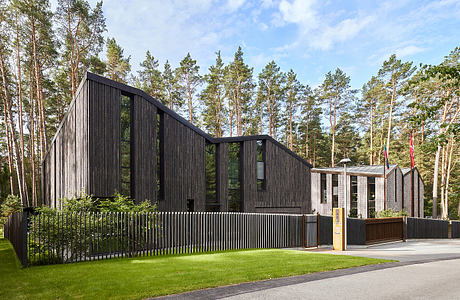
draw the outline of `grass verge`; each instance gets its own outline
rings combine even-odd
[[[5,239],[0,239],[0,299],[66,299],[70,298],[89,299],[138,299],[244,282],[318,272],[378,263],[390,262],[388,260],[336,255],[321,254],[298,251],[274,249],[229,251],[200,254],[176,255],[109,260],[61,265],[55,265],[21,268],[11,244]]]

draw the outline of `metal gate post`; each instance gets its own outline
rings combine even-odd
[[[306,230],[305,226],[306,228],[305,222],[306,224],[306,218],[305,214],[302,214],[302,242],[303,240],[302,244],[303,248],[306,248],[306,240],[305,238]]]

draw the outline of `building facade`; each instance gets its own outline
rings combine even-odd
[[[60,125],[43,162],[42,183],[43,198],[50,207],[60,207],[60,198],[76,196],[84,192],[96,198],[109,198],[118,192],[140,202],[146,200],[157,204],[160,211],[213,211],[307,213],[311,211],[310,190],[311,165],[272,138],[266,135],[222,138],[212,137],[142,91],[88,72],[83,79],[65,117]]]
[[[424,203],[423,197],[424,191],[424,184],[416,167],[413,171],[413,192],[411,192],[411,182],[410,169],[401,169],[396,165],[390,165],[390,168],[385,170],[385,176],[383,166],[360,166],[347,168],[347,213],[350,217],[367,218],[371,218],[375,217],[377,212],[383,210],[392,209],[398,211],[405,209],[409,214],[409,216],[419,217],[423,217]],[[344,167],[335,167],[333,168],[313,168],[311,178],[312,178],[311,187],[312,211],[324,215],[332,215],[332,209],[338,207],[344,207],[345,196],[344,181]]]

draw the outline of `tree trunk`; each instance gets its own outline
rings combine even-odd
[[[37,197],[36,180],[36,173],[35,150],[35,116],[34,112],[35,106],[34,107],[35,102],[33,89],[31,86],[30,93],[30,121],[29,119],[30,125],[30,147],[29,145],[30,160],[32,175],[32,198],[35,205],[38,205]],[[32,81],[32,70],[30,75],[31,83]],[[43,203],[44,199],[42,199]]]
[[[45,152],[47,148],[46,130],[45,121],[43,101],[43,97],[41,81],[41,72],[38,60],[37,46],[36,42],[35,21],[33,17],[30,18],[31,26],[32,43],[33,49],[33,54],[36,82],[36,89],[38,103],[39,115],[40,142],[41,146],[40,147],[40,160],[42,161],[44,158]]]
[[[19,195],[24,206],[28,206],[28,200],[24,191],[25,191],[22,180],[23,176],[22,174],[21,161],[21,155],[19,147],[18,147],[13,118],[9,92],[8,91],[8,87],[5,68],[4,64],[3,53],[3,45],[0,39],[0,70],[2,78],[3,89],[4,93],[4,100],[7,119],[8,128],[11,135],[12,147],[15,160],[15,164],[18,181]]]
[[[18,19],[16,14],[15,20],[16,30],[16,51],[17,69],[18,91],[18,99],[19,117],[18,115],[19,123],[20,144],[21,152],[21,162],[22,176],[21,181],[22,179],[22,185],[24,188],[25,197],[29,200],[28,193],[26,177],[25,160],[24,156],[25,150],[24,142],[23,117],[23,113],[22,90],[22,79],[21,68],[20,53],[19,32]],[[28,203],[28,206],[31,206],[31,203]]]
[[[290,150],[293,151],[293,135],[292,130],[293,132],[292,123],[292,100],[289,104],[289,114],[290,118],[289,125],[290,129],[289,127],[290,137]]]
[[[6,101],[3,101],[4,115],[4,123],[6,134],[7,140],[8,160],[9,173],[10,189],[10,194],[14,195],[15,193],[14,177],[13,172],[14,174],[13,160],[13,156],[11,142],[11,138],[9,128],[7,113]]]
[[[393,88],[391,101],[390,104],[389,121],[387,137],[387,146],[386,144],[388,160],[389,160],[390,143],[392,124],[392,117],[394,104],[396,100],[396,84],[394,79],[392,79],[392,88]],[[393,78],[393,73],[392,76]]]
[[[437,218],[437,203],[438,197],[437,199],[438,181],[438,176],[439,162],[439,158],[441,150],[441,145],[438,144],[438,147],[436,152],[434,169],[433,176],[433,201],[432,216],[433,218]]]

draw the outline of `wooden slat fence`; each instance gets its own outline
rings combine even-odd
[[[20,248],[15,249],[18,254],[27,253],[24,265],[65,263],[124,257],[192,253],[237,249],[302,247],[302,215],[282,214],[191,212],[125,213],[120,212],[110,213],[70,213],[54,212],[35,215],[29,218],[28,230],[24,233],[28,238],[21,240],[9,239]],[[22,222],[16,222],[23,214],[18,214],[10,221],[15,226],[7,225],[7,229],[23,230],[24,227],[16,228]]]
[[[451,237],[454,238],[460,238],[460,221],[456,221],[452,220],[451,223]]]
[[[397,217],[393,218],[384,218],[366,219],[366,244],[390,241],[397,240],[404,240],[404,228],[405,226],[403,217]]]
[[[407,238],[411,239],[418,238],[448,238],[448,229],[449,221],[444,220],[432,219],[428,219],[407,217]]]
[[[9,216],[4,226],[4,237],[8,239],[11,243],[19,259],[23,266],[27,266],[27,249],[26,245],[27,237],[27,213],[26,212],[22,213],[15,213]]]

